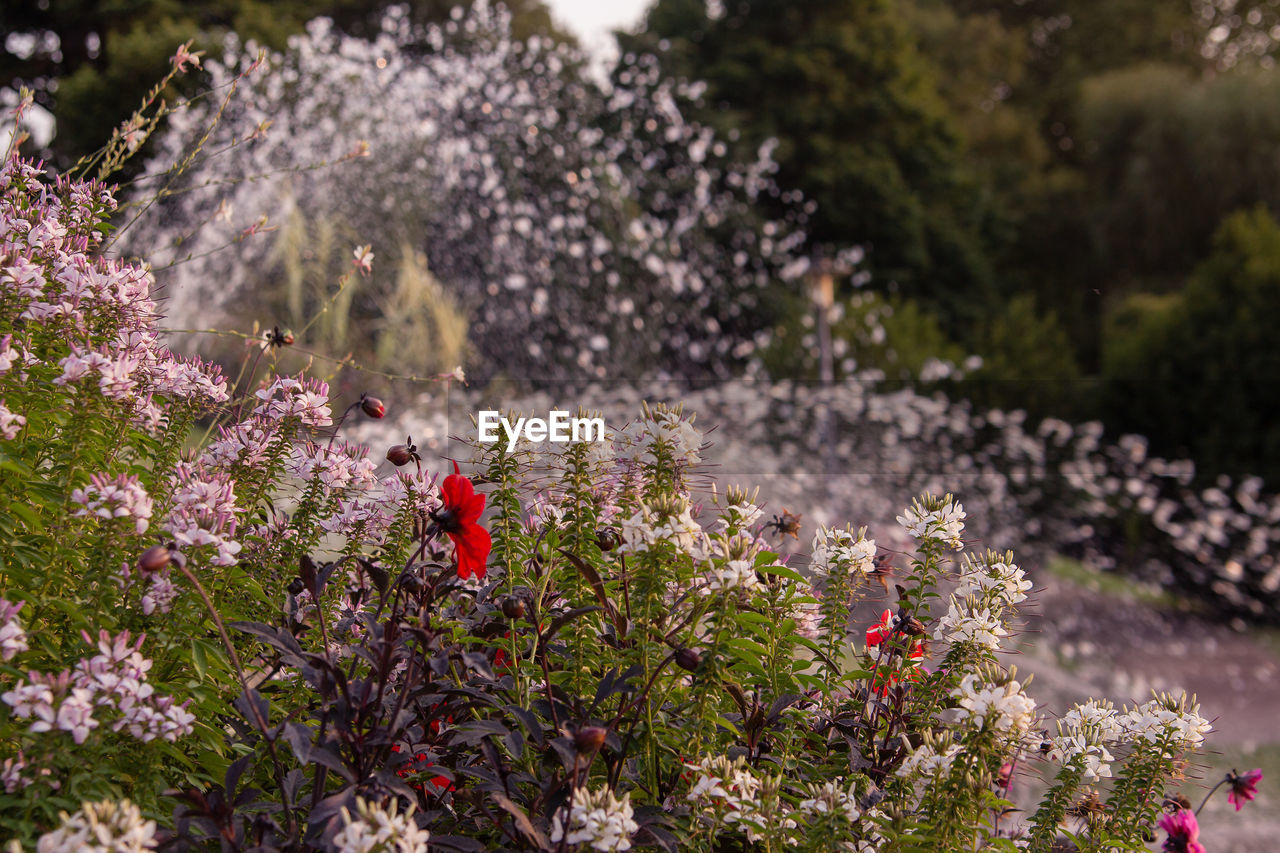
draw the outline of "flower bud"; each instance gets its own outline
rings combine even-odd
[[[394,465],[398,467],[406,464],[411,461],[413,457],[407,445],[394,445],[386,452],[386,459]]]
[[[677,665],[686,670],[692,672],[698,668],[701,662],[701,658],[698,652],[688,648],[681,648],[676,652],[675,659]]]
[[[152,573],[160,571],[167,567],[172,562],[172,555],[168,548],[162,545],[155,545],[144,551],[137,561],[137,567],[140,572],[147,573]]]
[[[501,610],[504,616],[512,620],[520,619],[525,613],[525,605],[518,597],[510,596],[503,599],[501,603]]]
[[[361,408],[365,415],[379,420],[385,416],[385,407],[382,401],[376,397],[364,396],[361,400]]]
[[[608,732],[605,728],[597,726],[588,726],[578,730],[574,737],[574,747],[580,754],[589,754],[598,751],[604,743]]]
[[[905,622],[901,625],[900,630],[909,636],[920,636],[926,634],[926,628],[920,621],[914,617],[908,617]]]
[[[620,536],[617,530],[611,527],[605,527],[596,531],[596,543],[602,552],[608,552],[613,550],[621,544]]]

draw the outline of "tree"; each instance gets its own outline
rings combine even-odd
[[[903,295],[940,307],[948,329],[960,329],[977,313],[991,282],[982,234],[985,210],[960,166],[961,145],[926,61],[915,51],[912,37],[886,0],[829,0],[799,4],[782,0],[740,0],[716,6],[699,0],[660,0],[649,11],[642,34],[620,38],[624,51],[655,53],[666,75],[707,83],[698,116],[729,133],[738,133],[743,149],[753,149],[771,138],[778,139],[779,184],[799,190],[816,205],[807,222],[811,250],[862,244],[868,251],[869,267],[882,286],[895,281]]]
[[[1271,326],[1262,319],[1280,315],[1280,226],[1265,209],[1257,208],[1227,217],[1215,238],[1213,254],[1194,272],[1183,293],[1158,299],[1136,298],[1113,321],[1104,360],[1107,411],[1111,420],[1122,428],[1143,433],[1150,438],[1154,449],[1167,455],[1191,455],[1207,473],[1260,474],[1273,486],[1280,481],[1280,355]]]

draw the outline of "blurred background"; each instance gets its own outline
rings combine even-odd
[[[375,390],[406,415],[372,441],[427,435],[442,450],[483,397],[499,408],[596,407],[621,423],[643,399],[688,399],[709,425],[721,481],[765,483],[765,498],[817,522],[884,523],[921,488],[958,491],[986,545],[1018,548],[1044,592],[1026,638],[1047,702],[1091,692],[1141,700],[1152,686],[1195,689],[1226,731],[1202,776],[1259,765],[1280,778],[1280,744],[1275,735],[1280,519],[1280,351],[1272,341],[1280,301],[1280,4],[1273,0],[659,0],[380,3],[373,0],[6,0],[0,4],[0,100],[15,105],[21,86],[35,91],[23,152],[72,171],[116,133],[136,155],[112,176],[124,199],[113,251],[152,262],[173,330],[188,347],[236,365],[248,336],[277,326],[296,335],[280,367],[331,373],[338,394]],[[1275,828],[1265,782],[1260,807],[1240,816],[1210,809],[1205,827],[1215,850],[1272,850]],[[204,60],[152,94],[184,41]],[[473,389],[450,398],[429,380],[463,365]],[[155,124],[130,118],[151,93],[164,114]],[[353,247],[371,245],[372,271],[352,272]]]

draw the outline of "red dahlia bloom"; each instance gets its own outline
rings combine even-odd
[[[454,461],[454,473],[446,477],[441,488],[442,506],[431,515],[433,519],[455,545],[458,578],[469,579],[473,573],[480,578],[485,577],[487,559],[491,549],[491,538],[489,532],[477,523],[485,504],[485,495],[476,493],[470,480],[461,475],[457,463]]]
[[[1233,770],[1227,777],[1227,782],[1231,785],[1231,790],[1228,795],[1228,802],[1234,804],[1237,811],[1241,809],[1245,801],[1253,801],[1257,792],[1257,785],[1263,774],[1259,767],[1242,774],[1238,774]]]
[[[881,615],[880,621],[866,630],[866,643],[869,647],[878,645],[891,636],[893,632],[894,620],[893,610],[885,609]]]

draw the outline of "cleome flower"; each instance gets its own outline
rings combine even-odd
[[[135,531],[140,534],[147,530],[152,513],[152,501],[136,476],[119,475],[113,480],[109,480],[106,474],[93,474],[87,486],[72,491],[71,500],[83,507],[75,513],[76,517],[94,516],[102,519],[123,518],[135,518]]]
[[[154,821],[144,821],[139,808],[126,799],[116,803],[108,800],[96,803],[86,802],[73,814],[62,813],[62,825],[55,830],[40,837],[36,847],[38,853],[129,853],[156,849],[156,825]]]
[[[1020,682],[1011,679],[1003,684],[984,684],[979,674],[971,673],[963,678],[955,693],[959,707],[955,712],[960,720],[970,722],[978,729],[987,727],[1020,739],[1035,723],[1035,702],[1023,693],[1023,688]]]
[[[619,800],[608,787],[592,794],[584,788],[575,789],[570,805],[567,826],[558,812],[554,819],[550,838],[553,843],[565,842],[570,845],[584,844],[593,850],[609,853],[631,849],[631,836],[640,829],[633,817],[633,810],[629,800],[629,794],[624,794]]]
[[[837,574],[855,576],[867,576],[875,572],[876,540],[866,538],[866,529],[862,528],[855,533],[849,529],[838,529],[819,526],[812,540],[810,570],[816,575],[825,577]]]
[[[971,598],[960,602],[953,596],[950,602],[948,613],[939,620],[934,632],[935,639],[946,641],[953,644],[968,643],[994,650],[998,648],[1002,637],[1007,636],[1008,632],[1001,622],[999,617],[985,607],[979,610],[973,608]]]
[[[926,494],[920,499],[916,499],[896,521],[917,541],[937,540],[954,550],[962,550],[964,546],[961,536],[964,530],[964,521],[966,515],[961,504],[957,502],[949,495],[939,498]]]
[[[385,807],[357,797],[355,816],[345,806],[341,811],[344,826],[333,839],[333,844],[338,853],[425,853],[428,849],[429,831],[419,828],[413,818],[414,806],[410,805],[402,815],[398,813],[397,803],[394,799]]]
[[[1114,758],[1106,747],[1119,741],[1121,732],[1117,713],[1109,702],[1091,699],[1070,709],[1057,723],[1059,735],[1047,741],[1050,747],[1046,757],[1067,764],[1077,763],[1083,771],[1083,781],[1092,781],[1112,775],[1110,763]]]
[[[1162,746],[1166,753],[1176,752],[1196,748],[1202,744],[1206,734],[1213,728],[1208,720],[1199,715],[1199,706],[1193,697],[1189,698],[1184,694],[1176,698],[1167,694],[1160,694],[1151,700],[1121,715],[1119,722],[1122,729],[1134,742],[1142,742]]]

